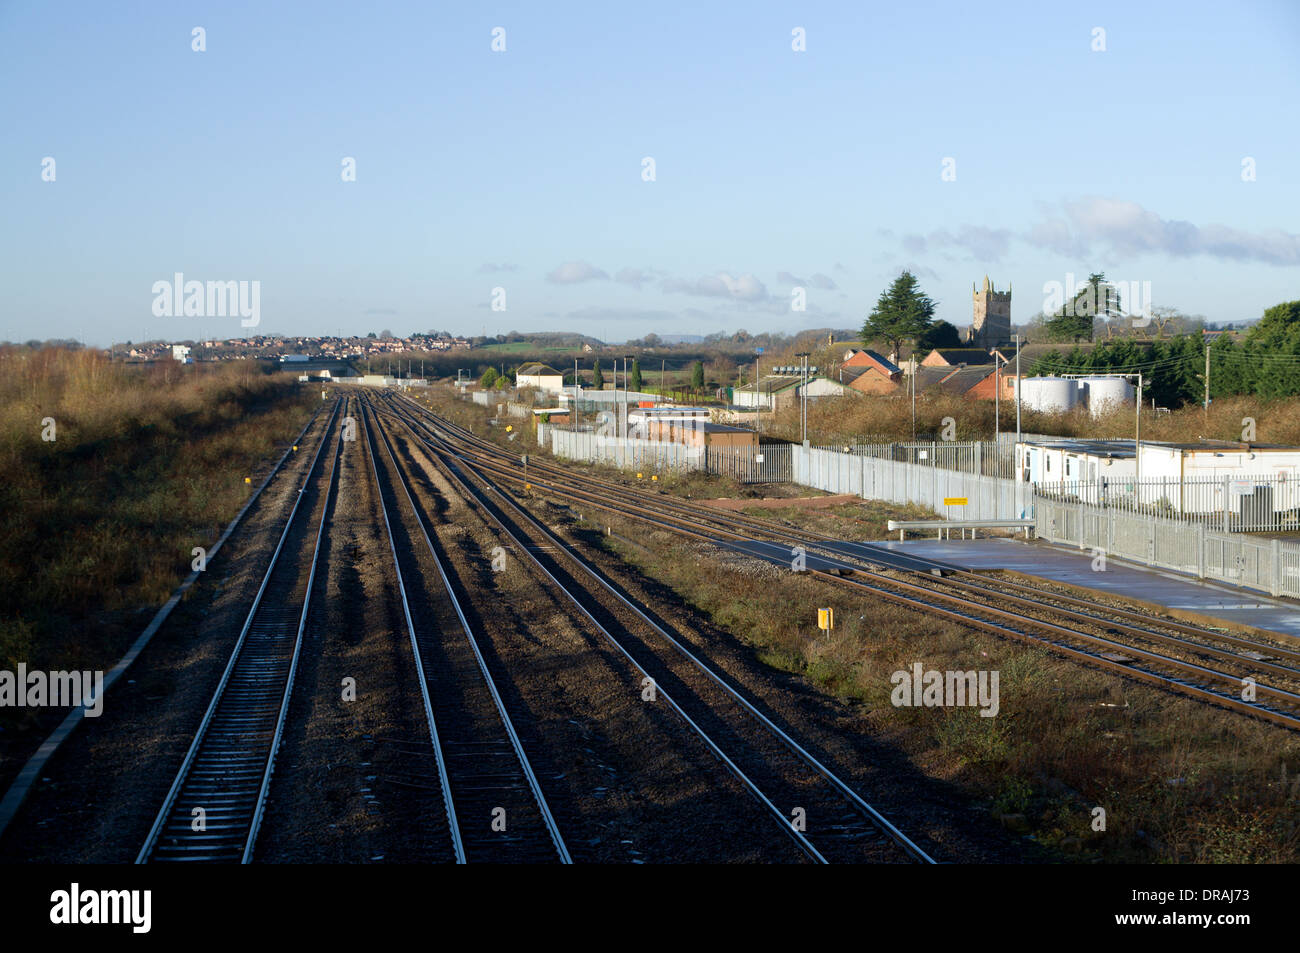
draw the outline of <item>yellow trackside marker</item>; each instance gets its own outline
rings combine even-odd
[[[657,481],[657,475],[652,475],[651,479],[653,480],[651,481]]]
[[[641,479],[643,478],[643,474],[639,471],[637,474],[637,479]]]
[[[245,477],[243,481],[247,484],[251,484],[251,478],[249,477]]]
[[[293,448],[292,448],[295,452],[298,448],[298,445],[293,445]]]
[[[968,505],[968,497],[944,497],[944,505]]]
[[[506,428],[506,432],[511,432],[513,429],[512,425],[508,425]]]
[[[818,628],[824,631],[829,632],[833,627],[834,619],[833,608],[820,608],[817,610]]]
[[[526,490],[530,490],[531,488],[531,484],[525,483],[524,485],[524,489]]]

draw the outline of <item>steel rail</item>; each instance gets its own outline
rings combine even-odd
[[[511,500],[481,474],[475,474],[521,519],[560,550],[622,605],[633,612],[658,635],[670,644],[698,671],[719,687],[785,747],[831,785],[853,808],[903,850],[911,859],[924,863],[934,863],[933,859],[786,732],[777,726],[748,700],[668,632],[650,618],[642,609],[611,585],[565,542]],[[658,691],[748,789],[779,821],[783,829],[798,837],[805,852],[820,862],[826,862],[823,854],[791,825],[790,821],[743,771],[661,687],[655,686]],[[646,678],[651,676],[611,632],[595,618],[575,595],[548,571],[523,543],[489,509],[489,514],[508,538],[531,558],[535,566],[555,585],[562,590],[628,661]],[[486,503],[482,496],[468,487],[448,468],[448,475],[466,492]],[[446,448],[435,447],[416,433],[417,438],[438,456],[448,453]]]
[[[1277,645],[1182,622],[1154,617],[1132,610],[1110,606],[1100,607],[1086,600],[1005,580],[993,582],[970,570],[944,566],[945,582],[999,598],[1015,598],[998,590],[1011,589],[1034,596],[1033,605],[1041,607],[1043,599],[1083,608],[1100,608],[1100,614],[1053,607],[1054,611],[1103,627],[1117,627],[1115,617],[1146,625],[1127,626],[1121,623],[1118,627],[1132,635],[1164,641],[1186,648],[1189,644],[1147,627],[1151,625],[1261,653],[1266,653],[1300,663],[1300,652]],[[720,513],[711,507],[684,500],[656,500],[659,505],[688,517],[716,523],[727,528],[743,527],[755,532],[786,539],[798,545],[830,553],[839,559],[853,559],[896,571],[926,574],[937,564],[922,557],[890,552],[892,557],[908,559],[921,565],[916,568],[896,566],[862,552],[845,552],[846,541],[812,530],[795,530],[773,521],[738,513]],[[456,432],[460,438],[497,457],[494,466],[508,471],[513,461],[505,458],[502,449],[453,424],[444,427]],[[1256,662],[1273,673],[1287,677],[1300,677],[1300,669],[1242,657],[1210,646],[1196,646],[1212,655],[1227,660]],[[619,498],[637,501],[640,494],[621,484],[593,478],[583,478]],[[532,465],[535,473],[550,473],[561,479],[574,479],[562,467],[537,461]],[[427,410],[407,398],[410,405],[427,414]]]
[[[382,485],[378,471],[377,452],[367,409],[363,414],[372,475],[375,479],[376,491],[394,565],[407,630],[411,646],[431,743],[434,754],[455,857],[458,864],[466,864],[466,854],[453,801],[443,749],[440,741],[421,650],[417,637],[387,507],[383,500]]]
[[[31,756],[11,783],[0,802],[0,836],[5,831],[49,761],[81,721],[94,700],[87,700],[83,705],[72,709]],[[139,657],[187,591],[199,580],[204,570],[192,570],[163,606],[159,608],[149,623],[114,666],[105,674],[100,696],[104,696]],[[319,418],[322,410],[318,407],[291,445],[283,453],[206,553],[206,560],[212,561],[238,527],[245,516]]]
[[[879,587],[844,578],[835,573],[811,570],[815,574],[840,584],[847,583],[890,598],[915,608],[918,603],[955,620],[975,624],[989,631],[1047,644],[1077,660],[1134,676],[1194,697],[1293,728],[1300,727],[1300,717],[1166,676],[1107,659],[1090,652],[1081,652],[1050,639],[1042,639],[1007,626],[982,622],[967,613],[947,611],[915,596],[899,596]],[[1236,676],[1099,637],[1065,628],[1046,621],[1009,613],[857,567],[848,567],[855,575],[976,609],[982,609],[1026,625],[1050,631],[1054,634],[1088,642],[1105,650],[1139,655],[1150,663],[1171,667],[1185,673],[1239,686],[1243,681]],[[753,552],[701,532],[665,521],[663,511],[641,517],[636,511],[648,514],[654,512],[637,502],[603,499],[589,490],[551,485],[551,490],[562,496],[583,500],[604,509],[690,535],[753,556]],[[1300,695],[1257,683],[1256,691],[1292,705],[1300,705]],[[710,528],[712,532],[720,532],[753,546],[778,545],[769,541],[749,539],[730,531]],[[523,478],[512,469],[494,461],[492,465],[506,477],[522,484]],[[1142,637],[1165,640],[1173,638],[1143,629],[1140,633]],[[1260,664],[1230,653],[1223,654],[1240,663]],[[549,482],[532,476],[528,482],[543,487]],[[708,514],[716,522],[725,522],[726,517]],[[786,552],[782,561],[767,557],[771,561],[785,563],[790,556]],[[489,451],[468,451],[477,458]],[[685,522],[691,518],[679,515],[672,518]],[[1284,669],[1288,676],[1294,675],[1291,669]],[[1115,626],[1114,622],[1103,622],[1108,626]]]
[[[163,804],[136,859],[136,863],[145,863],[154,857],[160,836],[171,815],[172,810],[191,773],[199,752],[212,724],[240,658],[249,634],[287,539],[293,527],[307,488],[311,482],[324,447],[331,442],[329,438],[343,404],[342,398],[336,400],[334,410],[317,447],[265,573],[220,680]],[[326,485],[321,523],[323,527],[328,512],[336,468],[332,463]],[[259,803],[254,806],[254,811],[260,813],[260,799],[264,797],[274,754],[274,746],[269,752],[262,785],[259,789]],[[250,828],[241,853],[241,862],[247,862],[256,828]],[[301,644],[301,622],[291,665],[296,665],[297,651]],[[291,667],[290,681],[286,683],[284,694],[287,701],[292,675]],[[280,726],[277,722],[275,738],[278,744]],[[305,601],[301,619],[305,620],[307,603]],[[338,453],[337,448],[332,456],[336,464]],[[313,551],[312,566],[314,571],[316,555]],[[280,719],[286,709],[282,703]],[[340,431],[338,443],[342,442]]]
[[[405,494],[416,522],[439,574],[443,586],[464,632],[496,709],[556,851],[562,863],[572,863],[572,859],[516,730],[498,690],[462,606],[430,537],[427,527],[416,503],[406,476],[398,463],[391,443],[382,426],[376,428],[393,464],[393,470]],[[453,796],[447,786],[449,802]]]

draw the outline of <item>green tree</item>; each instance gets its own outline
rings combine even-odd
[[[936,349],[961,347],[962,343],[958,329],[948,321],[938,321],[922,334],[917,341],[917,351],[928,351]]]
[[[643,384],[641,372],[638,359],[634,359],[630,379],[630,390],[641,392]]]
[[[1105,319],[1123,314],[1118,291],[1106,281],[1104,273],[1092,273],[1069,302],[1065,302],[1059,310],[1045,321],[1044,327],[1050,340],[1058,341],[1092,341],[1094,332],[1094,325],[1097,318]]]
[[[698,392],[703,390],[705,385],[704,368],[701,361],[697,360],[693,363],[691,383],[693,391]]]
[[[923,293],[915,276],[905,270],[879,298],[875,307],[864,323],[860,333],[865,347],[876,341],[884,341],[893,353],[898,354],[904,341],[917,342],[931,327],[936,303]]]
[[[603,389],[604,385],[604,379],[598,358],[593,365],[593,381],[592,383],[593,389]]]
[[[1248,343],[1278,353],[1294,354],[1300,351],[1300,300],[1276,305],[1266,310],[1261,318],[1249,331],[1246,337]]]
[[[481,387],[486,389],[494,386],[499,376],[495,367],[489,366],[484,372],[480,378],[479,383]]]

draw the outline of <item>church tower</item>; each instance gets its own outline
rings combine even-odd
[[[967,343],[972,347],[990,348],[1003,346],[1012,343],[1010,312],[1011,287],[1001,293],[991,286],[989,276],[985,275],[982,289],[973,288],[973,324],[967,335]]]

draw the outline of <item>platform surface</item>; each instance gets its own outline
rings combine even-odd
[[[969,540],[917,540],[840,544],[841,551],[878,549],[950,563],[973,571],[1008,570],[1198,614],[1233,624],[1244,625],[1300,638],[1300,604],[1216,582],[1203,581],[1171,571],[1144,567],[1108,558],[1106,572],[1093,572],[1091,556],[1088,552],[1038,541],[1030,542],[999,538]]]

